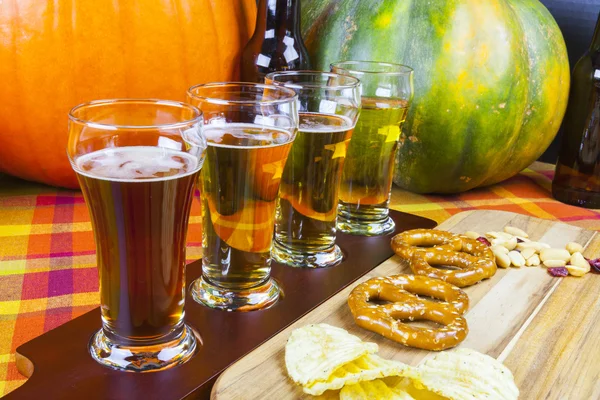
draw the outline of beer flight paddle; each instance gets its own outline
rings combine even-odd
[[[186,291],[185,320],[198,336],[196,353],[185,363],[163,371],[151,373],[126,373],[101,366],[89,354],[86,345],[101,325],[99,307],[18,347],[16,359],[19,371],[30,378],[25,384],[6,396],[8,400],[25,398],[98,399],[115,399],[140,397],[168,399],[209,398],[211,388],[219,374],[232,363],[310,311],[393,255],[389,242],[393,235],[405,230],[417,228],[431,228],[436,225],[434,221],[421,217],[391,210],[390,214],[396,225],[395,231],[385,236],[363,237],[338,233],[337,242],[345,256],[341,264],[331,268],[315,269],[292,268],[274,263],[271,274],[281,285],[283,296],[272,308],[245,313],[214,310],[196,303]],[[186,278],[188,284],[201,276],[201,260],[187,265]]]

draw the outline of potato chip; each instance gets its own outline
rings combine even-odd
[[[289,375],[297,384],[306,385],[319,380],[326,380],[338,368],[343,365],[367,354],[372,354],[378,352],[378,345],[374,343],[368,343],[342,329],[325,324],[314,324],[299,328],[293,331],[286,345],[285,352],[285,363]]]
[[[376,380],[360,382],[356,384],[348,385],[344,386],[339,395],[340,400],[370,400],[374,399],[383,400],[414,400],[416,399],[401,388],[387,385],[384,380],[378,379]]]
[[[500,362],[491,357],[473,350],[465,349],[457,349],[457,350],[440,353],[426,361],[417,368],[420,376],[412,381],[416,389],[425,388],[444,397],[455,400],[487,399],[492,400],[512,400],[518,398],[519,391],[515,384],[513,376],[509,369]]]
[[[384,359],[374,354],[379,350],[375,343],[366,343],[342,329],[325,324],[317,324],[303,327],[292,332],[285,349],[285,360],[288,373],[293,380],[303,386],[304,392],[325,400],[339,399],[346,400],[369,400],[373,399],[406,400],[472,400],[476,399],[501,400],[518,399],[519,391],[515,384],[512,373],[501,363],[493,358],[473,350],[461,349],[439,353],[415,368],[396,361]]]
[[[317,380],[303,387],[304,392],[313,395],[319,395],[328,390],[336,390],[348,385],[364,381],[368,381],[389,376],[400,376],[406,374],[411,367],[403,363],[384,359],[376,355],[368,354],[357,359],[342,365],[335,370],[326,380]]]

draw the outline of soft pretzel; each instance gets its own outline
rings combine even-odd
[[[388,277],[372,278],[354,288],[347,301],[356,323],[363,328],[380,334],[385,337],[405,345],[418,348],[437,351],[453,347],[463,341],[468,332],[466,320],[461,316],[468,308],[468,296],[460,289],[440,280],[414,275],[396,275]],[[443,326],[433,329],[406,324],[403,320],[430,320]],[[383,305],[371,303],[372,299],[391,302]],[[422,298],[418,295],[430,297],[441,301],[435,301]]]
[[[414,229],[403,232],[393,237],[391,242],[391,246],[395,253],[404,258],[410,260],[417,249],[424,247],[438,247],[459,252],[462,246],[461,237],[446,231],[427,229]]]
[[[455,251],[441,248],[421,249],[414,252],[410,262],[411,269],[415,275],[422,275],[442,280],[458,287],[464,287],[472,285],[484,279],[492,277],[496,272],[497,268],[493,252],[485,245],[476,240],[462,237],[460,251]],[[440,269],[433,266],[446,266],[455,267],[458,269]]]

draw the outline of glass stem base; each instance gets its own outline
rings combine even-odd
[[[336,245],[335,245],[328,249],[319,251],[301,251],[295,250],[287,246],[281,244],[275,241],[272,248],[271,253],[272,258],[279,263],[294,267],[307,268],[320,268],[331,267],[339,264],[343,259],[343,254],[340,248]]]
[[[191,294],[194,300],[199,303],[212,308],[230,311],[251,311],[268,308],[276,303],[280,296],[281,290],[276,281],[271,278],[267,279],[264,283],[250,288],[237,290],[229,288],[225,288],[217,286],[211,283],[202,276],[191,284]]]
[[[387,207],[375,206],[365,206],[361,205],[340,203],[338,210],[338,215],[336,227],[339,231],[349,234],[363,236],[378,236],[393,232],[395,228],[395,224],[389,215],[389,210]]]
[[[102,365],[118,370],[136,372],[148,372],[164,370],[183,363],[190,359],[196,351],[197,341],[191,328],[184,324],[180,334],[168,342],[162,343],[123,345],[117,344],[106,336],[103,329],[99,330],[91,339],[89,349],[93,358]]]

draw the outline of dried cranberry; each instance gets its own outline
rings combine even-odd
[[[554,277],[565,277],[569,275],[568,271],[566,267],[549,267],[551,268],[547,268],[548,273]]]
[[[594,272],[599,273],[600,273],[600,258],[592,259],[587,259],[586,257],[586,259],[592,268]]]
[[[488,246],[491,246],[491,244],[487,238],[483,237],[478,237],[476,240]]]

